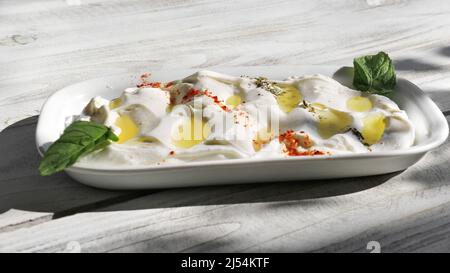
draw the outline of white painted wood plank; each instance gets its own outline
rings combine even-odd
[[[12,209],[0,215],[0,233],[6,232],[38,224],[46,221],[50,221],[52,218],[52,213],[44,213],[25,211]]]
[[[38,212],[46,212],[54,214],[58,217],[64,214],[94,208],[111,202],[124,200],[145,194],[147,192],[128,192],[108,191],[91,188],[83,185],[71,179],[63,173],[48,177],[41,177],[38,172],[37,168],[39,163],[40,157],[37,153],[34,139],[36,123],[36,117],[32,117],[15,124],[0,132],[0,213],[13,209],[17,209]]]
[[[220,66],[291,64],[300,65],[320,64],[349,65],[354,56],[385,50],[395,59],[399,75],[411,80],[427,92],[444,112],[450,110],[450,3],[436,0],[426,1],[357,0],[337,1],[145,1],[141,0],[121,1],[80,0],[80,6],[66,5],[78,1],[14,1],[0,1],[0,130],[22,119],[37,115],[46,97],[61,87],[90,78],[125,72],[141,72],[165,67],[200,68]],[[11,211],[0,216],[0,227],[14,236],[0,235],[0,248],[21,251],[62,251],[68,240],[80,240],[85,251],[219,251],[230,250],[247,251],[282,250],[364,251],[364,241],[374,238],[381,241],[385,251],[447,250],[448,197],[448,143],[444,149],[434,152],[412,169],[390,179],[385,176],[376,178],[304,183],[295,183],[171,190],[111,207],[107,210],[142,209],[130,212],[100,212],[73,216],[30,227],[26,224],[28,220],[33,224],[48,220],[48,214],[23,213],[19,216]],[[84,187],[61,175],[50,180],[39,177],[36,172],[37,156],[34,150],[34,121],[29,120],[0,132],[0,202],[0,212],[13,208],[33,211],[62,212],[91,209],[121,200],[122,194],[101,191]],[[413,238],[408,244],[406,235]]]
[[[357,178],[328,181],[319,181],[195,188],[164,191],[104,208],[99,212],[83,213],[0,235],[0,250],[26,252],[55,252],[64,250],[68,242],[76,241],[84,252],[121,252],[125,251],[152,252],[189,252],[194,251],[207,252],[236,251],[240,252],[295,251],[350,251],[365,252],[367,243],[373,240],[380,242],[383,251],[450,251],[450,224],[450,182],[449,177],[450,163],[448,156],[450,149],[450,140],[441,147],[429,153],[423,160],[402,173],[364,178]]]
[[[284,64],[325,64],[348,65],[355,56],[385,49],[395,59],[403,62],[403,68],[417,71],[404,71],[406,76],[421,86],[432,86],[431,94],[439,100],[443,92],[450,90],[449,73],[450,61],[448,48],[450,28],[450,4],[440,1],[358,1],[184,1],[80,1],[81,6],[71,6],[55,0],[39,5],[32,1],[6,1],[1,3],[0,30],[0,129],[25,117],[37,114],[46,97],[63,86],[85,79],[123,72],[138,72],[158,69],[162,67],[197,67]]]

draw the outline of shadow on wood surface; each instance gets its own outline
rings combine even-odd
[[[13,208],[23,210],[54,213],[54,219],[76,213],[97,210],[124,210],[168,207],[261,202],[283,201],[312,199],[347,194],[368,189],[379,185],[396,174],[391,174],[361,178],[354,178],[334,180],[272,183],[203,187],[148,191],[112,191],[97,189],[85,186],[73,180],[64,173],[60,173],[49,177],[41,177],[38,173],[37,168],[40,159],[35,147],[35,134],[37,115],[23,120],[11,125],[0,133],[0,152],[2,156],[0,160],[0,213]]]
[[[166,207],[243,203],[252,202],[265,202],[312,199],[347,194],[368,189],[381,184],[396,174],[392,174],[362,178],[355,178],[321,181],[312,181],[273,183],[204,187],[150,191],[112,191],[97,189],[85,186],[73,180],[64,173],[60,173],[49,177],[41,177],[38,173],[37,169],[40,159],[35,146],[35,135],[37,115],[23,120],[11,125],[0,133],[0,152],[2,156],[0,160],[0,213],[13,208],[23,210],[43,212],[52,212],[56,218],[76,213],[97,210],[119,210],[142,209]],[[137,198],[136,202],[125,202]]]
[[[248,203],[267,203],[268,207],[273,208],[283,206],[290,206],[295,204],[304,207],[312,205],[324,204],[326,200],[322,198],[344,195],[363,191],[381,185],[400,172],[388,174],[368,177],[331,180],[301,181],[295,182],[281,182],[219,186],[180,188],[157,192],[151,195],[139,198],[118,204],[101,208],[97,211],[149,209],[158,208],[218,205]],[[299,203],[296,201],[303,201]]]
[[[427,71],[440,70],[443,68],[438,65],[433,64],[422,60],[416,59],[409,58],[405,59],[401,59],[394,61],[395,69],[399,71]]]
[[[438,53],[446,57],[450,57],[450,46],[446,46],[441,48],[438,50]]]
[[[9,126],[0,132],[0,213],[4,212],[12,208],[17,209],[31,211],[70,214],[71,212],[84,211],[127,199],[143,195],[145,192],[118,192],[102,190],[88,187],[78,183],[69,177],[65,173],[61,173],[48,177],[44,177],[40,176],[37,169],[40,159],[35,146],[35,134],[37,115],[20,121]]]

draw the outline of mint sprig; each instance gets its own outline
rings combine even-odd
[[[43,158],[39,166],[40,175],[47,176],[63,170],[72,165],[82,156],[97,150],[105,148],[108,145],[113,141],[117,141],[118,137],[111,131],[111,129],[101,124],[85,121],[78,121],[74,122],[66,128],[60,138],[51,145],[45,153]]]
[[[387,95],[394,90],[396,83],[396,78],[395,69],[392,61],[386,52],[379,52],[378,54],[359,57],[354,59],[353,63],[354,67],[354,73],[353,84],[358,90],[381,95]]]

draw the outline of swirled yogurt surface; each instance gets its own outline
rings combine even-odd
[[[167,83],[151,82],[151,75],[143,75],[143,82],[135,87],[127,88],[118,98],[111,100],[95,97],[87,104],[80,118],[97,122],[110,126],[119,137],[119,141],[108,146],[103,150],[84,157],[75,165],[80,166],[142,166],[213,160],[227,160],[241,158],[273,158],[303,156],[323,156],[328,157],[339,154],[364,153],[404,149],[413,145],[415,137],[414,128],[406,113],[387,97],[357,91],[344,86],[331,78],[320,75],[310,75],[291,77],[281,81],[259,77],[255,78],[244,76],[236,77],[209,71],[200,71],[183,79]]]

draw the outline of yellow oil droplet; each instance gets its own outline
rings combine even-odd
[[[113,99],[111,102],[110,100],[109,107],[111,110],[117,108],[122,105],[123,102],[121,98],[115,98],[117,99]]]
[[[318,118],[318,132],[322,138],[328,139],[329,138],[336,134],[342,133],[347,130],[350,126],[352,122],[352,117],[347,113],[336,110],[331,108],[327,108],[323,110],[317,110]]]
[[[151,143],[155,142],[158,140],[153,137],[143,136],[141,138],[140,136],[137,140],[138,142]]]
[[[207,125],[206,121],[193,117],[188,120],[180,125],[177,129],[172,136],[172,143],[176,146],[180,148],[190,148],[201,143],[209,136],[211,132],[211,128]]]
[[[116,120],[115,125],[117,126],[121,129],[121,133],[120,133],[118,142],[119,144],[136,137],[139,133],[139,128],[135,123],[130,116],[126,115],[122,115]]]
[[[274,132],[272,129],[264,128],[260,130],[259,130],[256,135],[253,141],[253,147],[256,152],[257,152],[262,149],[263,145],[266,144],[272,140],[274,136]]]
[[[363,128],[361,133],[363,137],[365,143],[369,145],[372,145],[378,142],[381,138],[384,132],[386,125],[385,119],[384,115],[377,113],[378,114],[373,114],[366,116],[363,120]]]
[[[166,109],[166,113],[168,113],[172,112],[173,108],[174,108],[174,104],[169,104]]]
[[[291,112],[294,108],[298,106],[298,105],[302,99],[301,95],[298,89],[293,86],[285,86],[287,87],[282,87],[283,91],[281,94],[277,95],[277,101],[281,110],[287,113]]]
[[[234,108],[241,104],[242,100],[241,96],[237,95],[233,95],[229,97],[226,101],[226,103],[229,107]]]
[[[327,108],[324,104],[317,102],[313,102],[315,103],[311,103],[310,105],[315,108],[322,110],[326,109]]]
[[[361,112],[369,111],[369,110],[373,108],[372,103],[369,98],[360,96],[354,96],[347,101],[347,108],[352,111]]]

